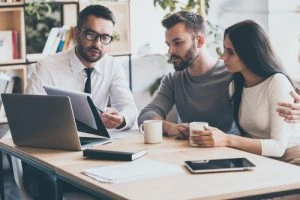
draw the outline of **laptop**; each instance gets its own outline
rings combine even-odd
[[[105,135],[94,137],[79,137],[79,133],[77,129],[71,103],[69,97],[65,96],[26,95],[18,94],[8,94],[2,93],[1,95],[11,133],[14,144],[20,146],[60,149],[71,150],[81,150],[92,147],[96,145],[103,144],[111,142],[109,135],[103,134]]]

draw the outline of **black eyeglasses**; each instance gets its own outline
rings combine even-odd
[[[83,31],[84,34],[86,39],[90,41],[94,41],[98,39],[99,37],[101,42],[101,43],[107,45],[113,40],[113,36],[112,36],[105,34],[99,34],[92,30],[83,28],[83,27],[78,26],[79,29]]]

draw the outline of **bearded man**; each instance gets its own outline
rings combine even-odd
[[[77,25],[73,31],[73,38],[76,44],[74,48],[66,52],[56,54],[39,61],[35,70],[30,78],[26,93],[31,94],[46,94],[43,85],[48,85],[83,92],[89,93],[96,107],[100,108],[104,112],[98,112],[106,128],[123,130],[131,128],[134,124],[138,113],[133,97],[128,85],[123,67],[113,57],[106,55],[109,45],[112,41],[115,22],[114,14],[106,7],[99,5],[90,5],[81,11],[78,16]],[[24,178],[25,188],[33,199],[55,199],[54,192],[55,178],[36,169],[25,163],[23,163]],[[109,99],[112,107],[107,107]]]
[[[232,77],[227,71],[222,60],[215,58],[209,54],[206,45],[205,29],[204,20],[201,16],[191,12],[183,11],[179,11],[162,20],[162,24],[166,29],[165,36],[165,40],[168,47],[168,52],[173,63],[175,71],[168,74],[163,78],[158,91],[151,102],[142,110],[138,118],[138,125],[142,124],[144,120],[155,119],[159,119],[163,120],[163,133],[168,136],[174,136],[180,139],[187,139],[189,136],[189,122],[198,121],[204,121],[209,123],[209,125],[216,127],[225,132],[230,133],[238,133],[234,122],[233,115],[228,88]],[[178,112],[178,123],[173,123],[165,120],[167,115],[175,104]]]

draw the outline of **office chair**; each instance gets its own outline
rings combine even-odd
[[[25,189],[23,179],[23,170],[21,160],[12,156],[11,157],[12,165],[14,178],[17,185],[19,187],[22,198],[22,199],[27,200],[32,200],[32,199],[29,195]],[[64,192],[63,195],[63,200],[83,200],[81,199],[90,200],[95,200],[97,199],[89,195],[87,195],[83,193],[73,191],[71,192]]]

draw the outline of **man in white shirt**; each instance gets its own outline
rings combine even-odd
[[[106,18],[92,14],[88,14],[89,10],[87,12],[81,11],[78,22],[73,32],[74,38],[77,44],[75,48],[65,53],[60,53],[47,58],[37,63],[36,71],[33,74],[27,88],[26,93],[35,94],[46,94],[42,85],[50,85],[73,90],[84,91],[84,87],[87,80],[86,68],[92,68],[91,77],[91,97],[97,107],[105,111],[101,116],[104,123],[107,128],[120,128],[124,129],[132,127],[134,123],[138,113],[132,94],[130,91],[123,67],[112,57],[104,54],[109,44],[112,40],[114,24],[114,18],[112,15],[110,19]],[[115,108],[106,108],[110,97],[111,105]]]
[[[112,37],[115,21],[113,14],[108,8],[100,5],[93,5],[87,7],[81,11],[78,18],[77,25],[73,31],[73,38],[76,44],[75,48],[67,52],[54,55],[37,63],[36,69],[33,73],[25,93],[34,94],[46,94],[42,85],[48,85],[53,86],[90,93],[95,105],[105,112],[100,114],[104,124],[108,128],[127,129],[132,127],[136,119],[138,112],[131,92],[128,85],[123,67],[112,57],[105,55],[107,48],[113,37]],[[54,199],[53,192],[53,178],[29,167],[23,164],[24,170],[24,180],[26,188],[34,199]],[[109,99],[112,107],[107,107]]]

